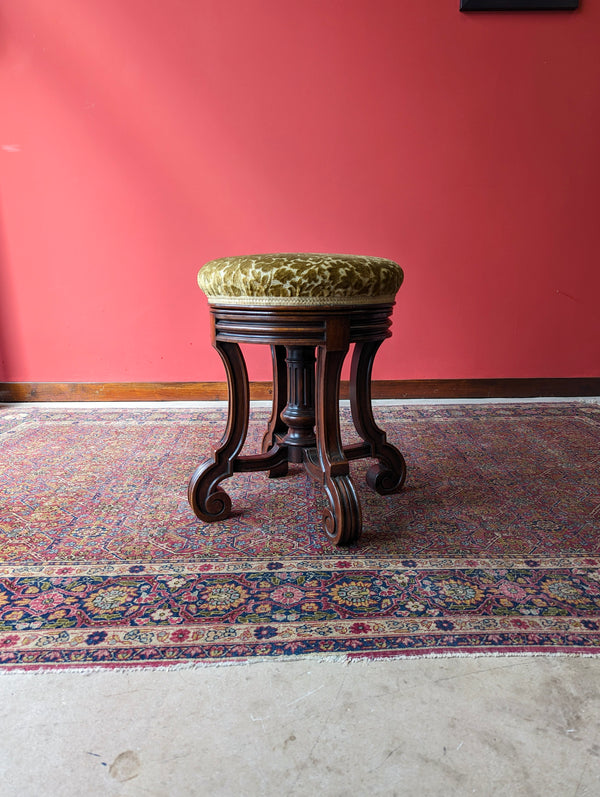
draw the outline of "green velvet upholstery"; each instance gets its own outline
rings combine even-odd
[[[403,271],[397,263],[383,258],[349,255],[301,253],[268,254],[223,258],[211,261],[202,267],[198,275],[198,284],[207,296],[210,304],[220,305],[277,306],[302,306],[376,304],[393,302],[403,279]]]

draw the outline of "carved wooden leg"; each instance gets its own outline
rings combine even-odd
[[[350,475],[349,464],[342,446],[339,419],[339,391],[341,368],[349,346],[346,342],[345,348],[331,350],[324,346],[319,347],[317,359],[316,413],[317,445],[317,461],[308,453],[307,467],[314,477],[319,470],[330,505],[324,512],[324,522],[326,531],[336,545],[346,545],[356,541],[360,536],[362,529],[361,509]]]
[[[237,343],[217,341],[213,344],[222,358],[226,369],[228,386],[228,418],[226,430],[218,447],[214,448],[212,458],[198,467],[190,479],[188,490],[188,500],[194,512],[201,520],[210,521],[222,520],[228,516],[231,510],[231,500],[227,493],[219,486],[219,482],[233,474],[235,469],[235,459],[243,447],[248,428],[249,412],[249,390],[247,370],[241,350]]]
[[[303,461],[303,450],[308,447],[314,447],[316,443],[315,432],[315,357],[314,346],[288,346],[286,350],[287,382],[287,403],[281,414],[282,419],[288,428],[283,442],[289,447],[289,457],[291,461],[298,462]]]
[[[356,343],[352,360],[350,386],[350,398],[353,421],[358,434],[371,448],[370,456],[379,460],[379,464],[371,466],[367,472],[367,482],[371,488],[383,495],[397,492],[403,485],[406,475],[406,463],[399,450],[387,441],[385,432],[378,427],[373,416],[371,398],[371,375],[374,358],[383,340]]]
[[[266,454],[276,443],[276,434],[285,435],[288,429],[281,416],[287,401],[287,384],[285,354],[285,346],[277,345],[271,345],[271,350],[273,369],[273,388],[272,411],[266,431],[263,437],[261,451]],[[288,473],[288,465],[287,461],[269,470],[269,477],[273,478],[284,476]]]

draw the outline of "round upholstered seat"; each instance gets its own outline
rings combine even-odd
[[[304,253],[280,253],[221,258],[207,263],[199,270],[198,283],[212,305],[273,306],[303,306],[384,304],[393,302],[403,279],[403,271],[396,262],[382,258],[352,255]]]

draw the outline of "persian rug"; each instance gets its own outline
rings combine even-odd
[[[212,524],[199,523],[186,503],[188,477],[225,429],[226,409],[60,408],[13,405],[0,406],[0,667],[7,669],[179,664],[240,661],[258,657],[365,657],[518,653],[600,653],[600,404],[570,403],[377,406],[377,421],[406,456],[409,474],[402,493],[384,498],[370,491],[364,481],[368,459],[351,464],[363,509],[364,531],[357,546],[335,550],[321,528],[322,492],[297,466],[287,478],[269,480],[266,474],[237,474],[224,482],[235,511],[230,519]],[[256,451],[269,411],[254,409],[246,449]],[[342,408],[342,432],[347,443],[355,439],[348,410]]]

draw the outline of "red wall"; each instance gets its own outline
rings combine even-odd
[[[382,347],[374,373],[377,379],[600,376],[600,2],[582,0],[579,12],[460,14],[454,0],[15,0],[0,7],[0,243],[3,379],[7,381],[211,381],[225,378],[221,362],[209,346],[206,301],[194,283],[197,269],[205,260],[229,254],[296,250],[365,253],[396,258],[407,272],[394,315],[394,337]],[[269,378],[268,359],[263,347],[252,347],[251,377]]]

